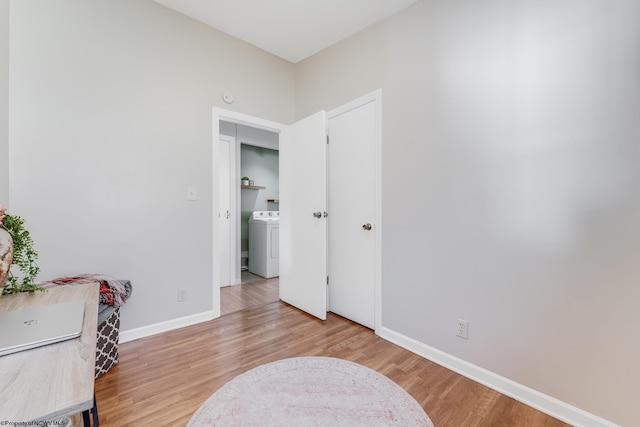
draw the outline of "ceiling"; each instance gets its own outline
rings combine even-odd
[[[355,33],[364,28],[404,9],[419,0],[220,0],[153,0],[156,2],[251,44],[291,62],[296,63]]]

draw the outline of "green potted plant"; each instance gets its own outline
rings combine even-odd
[[[4,276],[2,281],[6,281],[6,283],[0,283],[0,289],[4,285],[1,294],[10,294],[22,292],[32,292],[44,289],[35,282],[40,269],[36,263],[38,256],[37,252],[34,247],[34,242],[29,232],[24,226],[24,219],[18,216],[7,214],[4,206],[0,204],[0,259],[0,276]],[[20,271],[20,276],[14,275],[15,267]],[[9,268],[14,266],[14,272]]]
[[[244,186],[248,186],[250,181],[249,177],[245,176],[244,175],[241,179],[241,184]]]

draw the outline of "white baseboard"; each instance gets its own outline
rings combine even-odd
[[[381,327],[376,332],[379,336],[412,352],[503,394],[573,426],[592,427],[620,427],[613,423],[576,407],[511,380],[432,347],[387,328]]]
[[[211,320],[215,318],[213,310],[204,312],[162,322],[147,326],[124,331],[120,331],[119,338],[119,343],[124,343],[168,331],[184,327]]]

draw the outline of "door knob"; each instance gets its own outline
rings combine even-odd
[[[362,229],[367,231],[372,229],[372,225],[369,223],[362,225]]]
[[[315,218],[321,218],[322,216],[322,212],[317,211],[319,212],[314,212],[313,215]]]

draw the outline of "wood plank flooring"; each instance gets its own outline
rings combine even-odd
[[[260,279],[238,285],[225,287],[220,289],[221,299],[221,315],[225,315],[237,311],[248,308],[255,307],[271,302],[275,302],[279,300],[279,278],[271,279]]]
[[[289,357],[308,356],[338,357],[356,362],[381,372],[403,387],[421,404],[437,427],[490,426],[554,427],[567,425],[548,416],[418,356],[378,337],[370,330],[329,312],[326,322],[320,321],[282,302],[274,302],[234,312],[211,321],[122,344],[120,348],[120,364],[95,382],[101,427],[146,426],[183,426],[206,399],[227,381],[256,366]]]

